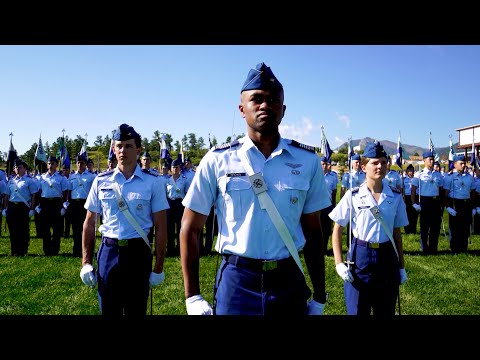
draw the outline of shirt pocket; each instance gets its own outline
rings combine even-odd
[[[223,186],[226,209],[226,213],[225,215],[227,220],[237,220],[244,219],[254,200],[253,198],[254,194],[249,181],[247,177],[226,177],[222,180],[226,182],[224,188]]]
[[[288,215],[295,218],[300,217],[303,210],[303,206],[306,200],[306,196],[309,188],[309,182],[303,178],[298,177],[294,178],[290,178],[283,182],[282,187],[282,191],[278,191],[278,198],[274,200],[275,203],[281,214],[285,211],[282,209],[288,209]]]
[[[145,191],[142,191],[134,193],[129,193],[126,198],[130,212],[140,217],[142,217],[150,214],[150,204],[151,194]]]
[[[109,188],[100,188],[99,191],[98,197],[100,201],[102,208],[111,211],[111,210],[117,208],[118,210],[118,206],[116,203],[116,198],[113,189]]]

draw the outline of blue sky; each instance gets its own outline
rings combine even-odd
[[[91,146],[98,135],[104,137],[122,123],[132,124],[142,136],[151,139],[155,130],[171,134],[175,142],[190,132],[202,137],[208,145],[208,133],[222,144],[227,137],[246,133],[245,122],[238,112],[240,90],[249,70],[258,63],[265,62],[284,86],[287,110],[280,129],[282,136],[320,147],[322,125],[331,148],[335,148],[350,137],[357,139],[368,137],[396,142],[400,131],[402,144],[428,147],[429,132],[436,148],[449,146],[449,134],[458,142],[458,128],[480,123],[480,46],[446,45],[200,45],[33,45],[1,45],[0,50],[0,151],[8,152],[11,132],[14,146],[21,156],[41,135],[43,144],[55,142],[65,128],[65,135],[74,138],[88,134],[88,141]]]

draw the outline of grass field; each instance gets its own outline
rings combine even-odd
[[[62,239],[59,256],[45,257],[42,253],[42,239],[31,237],[28,256],[22,257],[10,257],[10,242],[8,231],[4,232],[4,218],[0,240],[0,276],[2,288],[0,298],[0,315],[99,315],[96,289],[90,289],[83,284],[79,276],[82,260],[72,257],[72,238]],[[402,315],[480,315],[480,293],[478,289],[480,282],[480,235],[472,235],[468,253],[455,255],[449,253],[448,241],[441,230],[439,245],[439,254],[426,256],[420,254],[419,235],[403,235],[406,268],[409,279],[400,289],[400,309]],[[180,259],[176,257],[168,257],[165,262],[166,282],[153,290],[152,309],[154,315],[186,315]],[[343,283],[336,273],[330,243],[326,259],[326,288],[330,295],[325,311],[325,315],[345,315],[343,292]],[[201,258],[201,287],[203,296],[210,302],[212,301],[212,289],[216,270],[221,260],[216,254]],[[35,232],[33,220],[30,224],[32,236]],[[448,224],[446,214],[443,223]],[[445,234],[448,238],[448,227]]]

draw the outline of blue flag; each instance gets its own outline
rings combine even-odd
[[[454,169],[454,160],[455,152],[454,150],[451,135],[450,137],[450,146],[448,159],[449,163],[449,171]]]
[[[403,158],[403,150],[400,138],[400,136],[399,134],[397,146],[396,163],[400,168],[402,168]]]
[[[322,135],[321,150],[321,154],[326,157],[326,161],[330,161],[332,153],[333,153],[329,145],[328,140],[327,140],[322,127]]]

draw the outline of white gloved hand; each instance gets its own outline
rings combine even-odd
[[[350,283],[353,282],[353,277],[350,271],[344,263],[343,262],[337,264],[336,267],[337,274],[342,278],[342,280],[350,282]]]
[[[412,204],[412,207],[418,212],[422,211],[421,210],[421,206],[420,205],[415,203],[416,204]]]
[[[457,214],[456,210],[452,209],[454,208],[448,207],[446,209],[448,213],[452,216],[456,216]]]
[[[62,207],[61,212],[60,210],[61,216],[64,216],[66,213],[66,209]]]
[[[401,268],[400,271],[400,285],[404,284],[408,279],[407,274],[405,268]]]
[[[66,201],[63,203],[63,208],[66,209],[68,209],[69,203],[70,202]]]
[[[2,216],[5,217],[6,217],[6,209],[2,210]]]
[[[479,215],[480,215],[480,207],[477,207],[476,210],[476,214]]]
[[[91,264],[85,264],[82,268],[80,273],[80,277],[85,285],[94,288],[97,283],[97,281],[95,271]]]
[[[323,315],[325,304],[322,304],[318,302],[313,299],[311,299],[307,304],[307,315]]]
[[[35,208],[35,211],[38,213],[36,214],[40,214],[41,210],[40,205],[37,205]]]
[[[476,213],[476,209],[474,207],[472,210],[472,215],[473,217]]]
[[[186,306],[187,314],[190,315],[213,315],[213,311],[210,305],[202,296],[203,295],[195,295],[186,299]]]
[[[150,287],[152,287],[152,288],[157,286],[164,282],[165,278],[165,275],[163,271],[160,273],[151,272],[149,280]]]
[[[29,217],[33,217],[35,215],[35,211],[33,210],[29,210]]]

